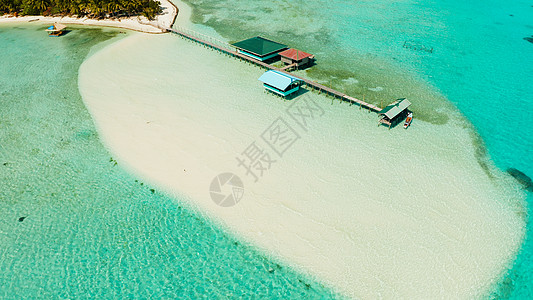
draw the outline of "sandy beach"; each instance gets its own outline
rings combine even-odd
[[[7,16],[0,16],[0,24],[23,22],[30,22],[53,23],[57,22],[65,24],[70,24],[94,26],[101,26],[127,29],[147,33],[165,33],[160,27],[171,27],[178,13],[177,8],[170,2],[166,0],[159,0],[163,12],[154,20],[149,20],[143,16],[127,18],[122,18],[117,20],[109,19],[102,20],[92,19],[85,17],[81,18],[73,17],[55,17],[33,16],[23,16],[19,17]]]
[[[263,71],[170,35],[156,36],[134,34],[93,54],[80,68],[79,82],[80,92],[99,130],[100,136],[120,165],[165,191],[182,199],[238,236],[285,262],[324,281],[350,297],[365,298],[471,298],[486,294],[509,266],[522,241],[524,230],[522,195],[507,175],[491,167],[490,175],[478,164],[470,130],[452,111],[452,121],[440,126],[418,121],[408,130],[377,127],[376,115],[309,92],[292,101],[285,101],[264,92],[257,79]],[[244,197],[236,206],[220,207],[211,200],[209,186],[214,177],[223,172],[236,173],[244,181]],[[280,117],[298,133],[299,139],[281,156],[277,156],[262,137]],[[257,145],[275,160],[257,181],[237,161],[252,144]],[[306,102],[321,111],[304,128],[286,112]]]

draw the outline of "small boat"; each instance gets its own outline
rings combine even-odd
[[[404,128],[407,129],[410,125],[412,121],[413,117],[413,113],[412,112],[408,112],[410,113],[408,114],[406,120],[404,124]]]
[[[66,28],[66,26],[62,24],[58,23],[54,23],[52,26],[48,27],[45,31],[47,31],[50,37],[51,36],[56,37],[61,36],[64,32]]]

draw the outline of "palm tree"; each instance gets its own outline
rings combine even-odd
[[[155,18],[161,11],[160,2],[152,0],[0,0],[0,14],[21,12],[23,14],[41,14],[47,11],[54,13],[82,15],[88,15],[91,17],[100,18],[107,15],[116,16],[127,14],[128,16],[137,15],[143,15],[150,19]]]
[[[38,10],[38,11],[42,13],[44,11],[50,6],[50,2],[47,0],[35,0],[34,4],[34,8]]]

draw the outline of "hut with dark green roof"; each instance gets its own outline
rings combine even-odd
[[[237,52],[248,56],[260,61],[264,61],[274,57],[278,56],[281,51],[287,49],[287,45],[281,44],[259,36],[251,38],[231,44],[236,48],[237,48]]]

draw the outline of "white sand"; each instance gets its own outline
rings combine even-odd
[[[519,215],[521,194],[499,172],[492,181],[475,160],[473,145],[467,130],[458,124],[436,126],[415,120],[409,130],[377,127],[377,115],[335,102],[313,93],[307,94],[324,108],[325,115],[312,121],[308,132],[302,131],[284,112],[291,103],[265,93],[257,79],[263,71],[170,35],[154,36],[135,34],[105,48],[92,56],[81,66],[79,78],[80,91],[105,143],[119,163],[146,180],[173,194],[186,197],[191,204],[242,237],[300,269],[316,276],[348,295],[360,298],[404,298],[413,299],[478,297],[490,289],[514,257],[523,237],[524,220]],[[281,158],[270,152],[277,161],[257,184],[237,165],[236,157],[253,141],[268,150],[259,135],[279,116],[285,117],[302,136]],[[210,198],[208,189],[211,181],[217,174],[230,171],[239,175],[245,183],[245,195],[241,202],[230,208],[218,207]]]
[[[161,4],[162,14],[158,15],[155,20],[151,21],[142,16],[127,18],[122,18],[118,20],[107,19],[103,20],[90,19],[85,17],[84,18],[68,17],[54,17],[32,16],[13,17],[11,16],[0,16],[0,24],[25,22],[32,21],[43,23],[52,23],[57,22],[65,24],[70,24],[96,26],[112,27],[128,29],[148,33],[164,33],[159,27],[170,27],[174,19],[178,12],[175,6],[167,0],[158,0]]]

